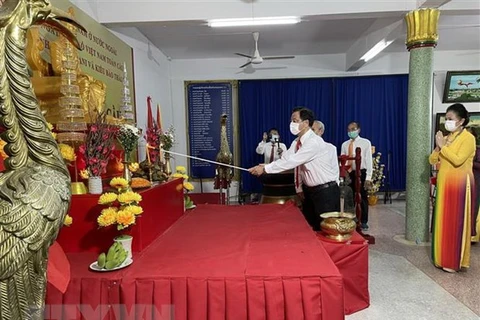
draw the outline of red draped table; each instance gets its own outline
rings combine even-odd
[[[136,225],[131,228],[128,233],[133,236],[132,250],[137,253],[145,248],[176,221],[184,213],[182,179],[176,179],[169,182],[160,184],[150,188],[139,191],[142,197],[141,205],[145,212],[136,221]],[[98,228],[97,219],[102,209],[107,207],[98,204],[99,195],[85,194],[87,195],[73,195],[69,214],[73,219],[73,224],[69,227],[62,228],[57,239],[57,240],[66,253],[89,252],[93,252],[98,253],[107,250],[113,242],[113,238],[120,234],[114,226],[105,228]]]
[[[344,302],[342,277],[324,248],[305,222],[299,210],[291,204],[285,205],[239,206],[201,205],[180,218],[175,224],[143,251],[134,255],[134,263],[129,267],[115,272],[97,273],[88,271],[88,266],[95,258],[95,253],[68,254],[72,267],[72,279],[66,293],[62,294],[50,285],[47,297],[47,319],[115,319],[158,319],[162,320],[229,319],[254,319],[329,320],[344,319]]]
[[[345,305],[345,314],[351,314],[366,308],[370,305],[370,301],[368,285],[368,242],[359,234],[355,231],[352,238],[343,243],[333,241],[323,236],[319,232],[318,237],[323,246],[326,250],[342,275],[344,287]]]

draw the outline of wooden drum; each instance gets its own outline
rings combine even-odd
[[[264,174],[260,177],[263,185],[262,195],[261,197],[260,204],[283,204],[288,201],[291,200],[297,201],[297,199],[294,181],[294,170],[289,170],[281,173],[273,174]]]

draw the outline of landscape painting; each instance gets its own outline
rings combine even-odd
[[[458,102],[462,103],[475,102],[480,102],[480,70],[478,71],[453,71],[447,72],[443,99],[443,103],[451,103]]]
[[[469,116],[470,120],[466,128],[468,130],[475,136],[477,145],[480,146],[480,112],[469,112]],[[436,115],[436,119],[434,135],[438,131],[442,131],[443,134],[446,135],[449,133],[445,128],[445,113],[437,113]]]

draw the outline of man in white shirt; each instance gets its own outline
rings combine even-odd
[[[256,153],[260,155],[264,155],[264,163],[267,164],[279,159],[287,148],[285,144],[280,142],[280,136],[276,128],[270,128],[268,135],[264,132],[262,141],[258,145],[256,149]]]
[[[291,133],[298,136],[292,143],[289,149],[283,154],[282,158],[267,165],[258,165],[249,169],[250,173],[259,176],[265,173],[277,173],[295,168],[295,185],[297,193],[303,201],[302,211],[307,221],[315,231],[320,229],[320,214],[322,213],[340,210],[340,192],[338,184],[339,176],[339,169],[336,151],[332,153],[332,150],[322,138],[318,136],[311,130],[314,120],[314,116],[311,110],[304,108],[295,108],[292,113],[290,127]]]
[[[373,165],[371,147],[371,142],[368,140],[359,136],[360,130],[360,126],[358,122],[350,122],[347,128],[347,132],[350,139],[346,141],[342,144],[341,151],[341,155],[347,155],[354,158],[356,149],[358,146],[361,150],[361,166],[360,170],[361,184],[361,189],[360,191],[362,199],[361,207],[362,211],[361,222],[361,226],[363,230],[368,230],[368,208],[367,189],[371,188],[372,184],[371,180],[373,171]],[[352,166],[349,172],[351,182],[350,186],[355,194],[355,173],[357,169],[353,160],[347,163]]]

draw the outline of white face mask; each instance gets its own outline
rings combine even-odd
[[[290,125],[290,132],[294,135],[298,135],[300,132],[299,125],[300,125],[299,123],[291,122]]]
[[[271,142],[275,142],[279,141],[279,136],[277,135],[272,135],[271,138]]]
[[[456,122],[455,120],[446,120],[445,125],[446,130],[452,132],[456,130],[457,129]]]

